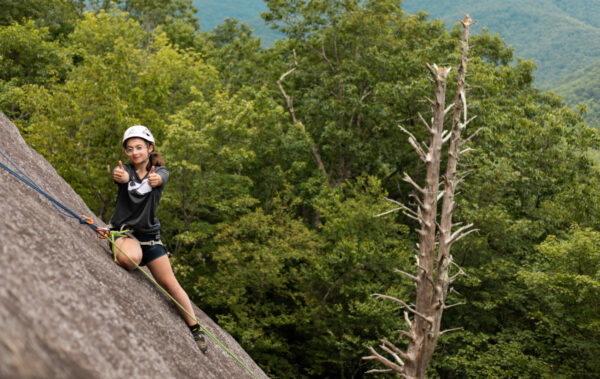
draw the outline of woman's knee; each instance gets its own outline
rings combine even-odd
[[[134,239],[130,238],[120,238],[115,242],[116,246],[114,248],[116,251],[117,263],[130,271],[135,270],[140,263],[142,259],[142,250],[140,245],[138,241]]]

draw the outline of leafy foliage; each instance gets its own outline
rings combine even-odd
[[[478,21],[475,27],[488,29],[494,34],[499,33],[509,44],[514,46],[518,55],[530,59],[535,59],[538,69],[536,76],[537,83],[544,88],[553,88],[552,83],[568,74],[591,64],[599,58],[597,53],[600,42],[600,34],[598,20],[600,9],[597,3],[586,0],[565,1],[557,0],[542,0],[534,2],[524,2],[512,0],[500,2],[488,0],[474,2],[465,0],[455,1],[449,4],[430,0],[404,0],[403,5],[408,12],[426,11],[434,18],[440,18],[452,26],[466,12]]]
[[[590,125],[600,129],[600,103],[597,101],[600,95],[597,91],[597,79],[599,72],[596,62],[591,65],[566,76],[556,83],[555,91],[563,95],[565,102],[574,108],[578,109]]]
[[[359,377],[372,366],[361,358],[377,336],[395,340],[403,322],[399,306],[370,297],[375,291],[411,301],[413,285],[394,272],[394,267],[409,272],[413,266],[414,222],[400,214],[372,217],[391,208],[385,196],[410,204],[410,188],[401,180],[403,170],[422,181],[420,162],[397,125],[424,137],[418,114],[428,117],[426,97],[431,91],[424,62],[454,65],[458,56],[457,34],[423,14],[405,15],[396,0],[347,1],[267,1],[266,21],[289,36],[265,50],[248,27],[230,19],[210,32],[199,32],[190,2],[172,0],[156,5],[138,1],[89,2],[91,13],[76,9],[66,17],[25,9],[14,1],[0,29],[0,108],[16,121],[27,141],[45,156],[97,214],[109,219],[116,189],[109,173],[119,159],[125,159],[119,144],[123,130],[132,124],[143,123],[152,128],[171,174],[159,214],[178,278],[196,303],[228,329],[272,377]],[[457,284],[449,300],[468,303],[444,313],[444,328],[465,328],[442,336],[428,377],[594,377],[600,375],[596,357],[600,354],[598,308],[599,171],[594,160],[600,136],[555,95],[534,89],[534,62],[512,58],[514,51],[499,37],[484,30],[472,38],[473,51],[467,95],[470,114],[477,115],[468,131],[483,127],[461,164],[466,176],[455,217],[475,224],[479,230],[453,247],[454,259],[469,275]],[[276,81],[292,67],[296,68],[282,82],[299,122],[293,122]],[[66,26],[55,31],[48,22]]]

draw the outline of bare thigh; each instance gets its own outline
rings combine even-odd
[[[132,238],[123,237],[115,240],[115,245],[120,248],[114,247],[113,246],[113,250],[116,251],[117,263],[122,266],[131,271],[136,269],[136,263],[138,266],[141,261],[142,257],[142,251],[141,246],[137,240]],[[121,251],[122,249],[127,255],[126,257]],[[135,264],[131,261],[133,260]],[[128,256],[132,259],[130,259],[127,256]]]

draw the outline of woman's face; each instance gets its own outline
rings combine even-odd
[[[153,150],[153,146],[148,144],[146,141],[140,138],[131,138],[126,141],[125,150],[129,158],[134,165],[137,165],[145,162],[148,157],[149,153]]]

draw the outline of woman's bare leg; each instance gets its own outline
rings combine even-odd
[[[178,307],[178,310],[188,325],[191,326],[196,324],[194,311],[188,296],[175,277],[167,255],[164,255],[147,263],[147,265],[157,282],[178,302],[183,306],[190,315],[189,315]],[[194,317],[190,317],[191,314]]]
[[[113,246],[113,251],[116,251],[117,263],[130,271],[136,270],[136,267],[127,256],[124,255],[119,249],[123,250],[135,263],[139,265],[141,261],[142,257],[142,251],[141,247],[139,243],[136,239],[126,237],[122,237],[115,241],[115,245],[120,248]]]

